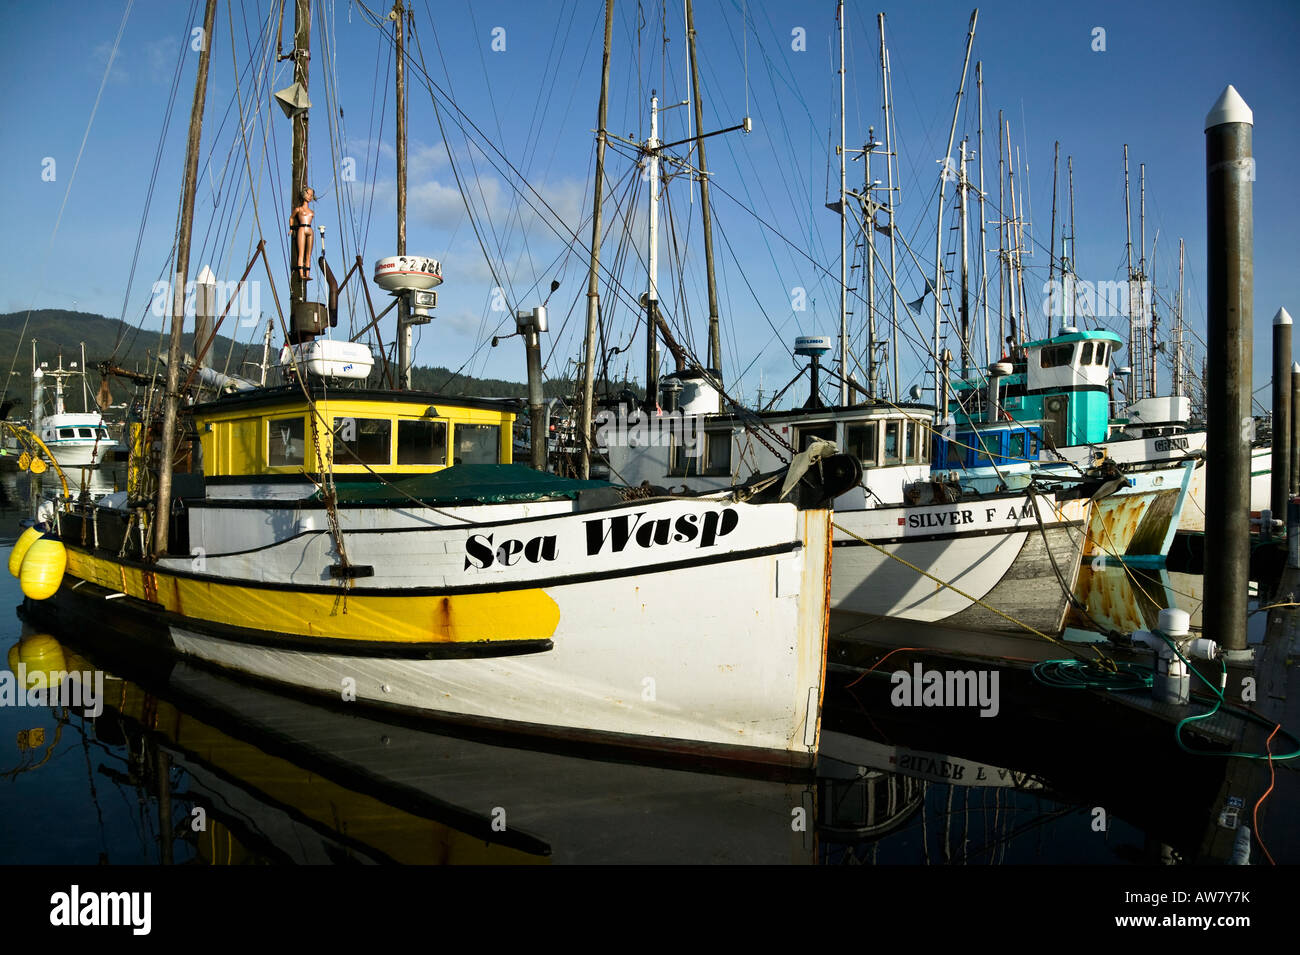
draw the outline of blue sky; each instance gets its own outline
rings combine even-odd
[[[1161,296],[1172,299],[1179,237],[1187,242],[1187,320],[1203,330],[1205,263],[1204,116],[1225,85],[1232,82],[1255,112],[1255,388],[1267,382],[1269,326],[1279,305],[1300,316],[1296,229],[1298,204],[1290,173],[1300,149],[1300,8],[1292,3],[1040,3],[994,2],[981,5],[959,134],[976,138],[974,60],[982,60],[985,83],[985,178],[996,203],[996,113],[1002,108],[1028,189],[1035,252],[1026,282],[1034,303],[1046,278],[1054,142],[1061,142],[1063,204],[1065,156],[1073,155],[1078,273],[1086,281],[1114,281],[1125,275],[1122,145],[1129,144],[1135,243],[1138,163],[1147,164],[1147,239]],[[416,3],[416,57],[460,112],[441,100],[443,132],[417,67],[411,68],[408,250],[443,259],[445,279],[436,320],[418,331],[417,361],[518,380],[524,377],[519,343],[485,344],[514,323],[493,304],[536,305],[555,277],[547,371],[559,376],[578,353],[585,296],[603,3]],[[162,321],[148,311],[152,287],[168,270],[197,54],[189,46],[202,4],[138,0],[131,6],[107,81],[101,85],[127,3],[72,3],[56,24],[14,3],[1,10],[0,199],[7,214],[0,235],[0,311],[59,306],[121,317],[155,335]],[[707,129],[736,125],[748,111],[755,130],[709,139],[726,376],[738,394],[781,386],[796,370],[787,348],[797,333],[833,334],[838,327],[838,219],[823,206],[838,175],[831,149],[839,94],[832,57],[836,4],[696,0]],[[268,96],[291,81],[287,60],[259,78],[267,11],[223,0],[218,8],[196,215],[194,266],[210,263],[221,279],[237,279],[260,235],[266,237],[279,290],[285,289],[289,125]],[[357,2],[321,2],[313,41],[311,175],[333,268],[340,276],[360,251],[366,268],[396,248],[391,47]],[[936,192],[971,6],[940,2],[885,8],[894,84],[901,193],[898,222],[919,264],[932,270]],[[681,5],[618,1],[611,73],[610,132],[644,137],[651,87],[669,104],[688,96]],[[680,178],[670,183],[661,258],[661,298],[677,333],[703,353],[706,313],[697,188]],[[603,282],[611,346],[631,346],[610,367],[642,377],[642,342],[630,304],[644,288],[644,189],[632,237],[616,260],[622,223],[607,198],[605,266],[620,262],[621,297]],[[847,4],[848,141],[861,144],[871,123],[882,139],[876,5]],[[624,200],[635,173],[629,149],[611,149],[606,167],[613,194]],[[901,386],[926,381],[914,341],[900,340]],[[237,121],[231,23],[251,152],[245,159]],[[923,280],[905,252],[898,283],[904,300],[920,296]],[[663,114],[663,139],[685,138],[689,113],[680,107]],[[251,162],[258,195],[255,218],[245,162]],[[159,163],[149,211],[141,226],[156,156]],[[129,296],[126,288],[138,238],[140,250]],[[849,164],[850,185],[861,181],[861,163]],[[476,210],[467,217],[457,175]],[[805,289],[807,309],[795,310],[796,288]],[[235,329],[242,341],[260,334],[248,325]],[[259,264],[263,310],[271,297]]]

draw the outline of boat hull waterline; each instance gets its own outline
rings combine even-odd
[[[830,512],[702,499],[680,499],[528,518],[526,504],[478,507],[501,520],[439,527],[408,527],[345,535],[349,564],[355,579],[336,581],[339,560],[329,531],[292,532],[272,545],[234,554],[199,554],[145,564],[76,544],[79,534],[65,534],[69,569],[58,596],[102,600],[106,614],[123,598],[165,624],[172,650],[234,671],[334,697],[521,733],[790,766],[808,766],[816,751],[826,647]],[[286,508],[278,527],[295,529],[293,508]],[[383,510],[368,509],[365,523],[383,525]],[[357,524],[357,516],[340,511],[340,524]]]

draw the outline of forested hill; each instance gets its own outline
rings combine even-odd
[[[26,398],[30,388],[32,338],[37,341],[38,359],[55,366],[61,352],[65,367],[80,360],[80,343],[85,343],[87,365],[92,369],[91,382],[98,387],[98,375],[92,373],[98,363],[111,358],[118,366],[132,370],[147,371],[152,356],[168,345],[156,330],[140,330],[115,319],[88,313],[54,309],[0,314],[0,360],[9,359],[22,382],[10,386],[11,393]],[[466,377],[444,367],[418,366],[412,370],[414,389],[437,391],[451,395],[471,395],[491,397],[527,397],[527,385],[522,382]],[[219,334],[209,354],[209,365],[232,374],[254,377],[257,370],[244,362],[260,363],[262,343],[235,345],[225,336]],[[562,397],[572,392],[572,383],[562,380],[548,380],[544,388],[547,397]],[[185,351],[191,351],[193,334],[183,335]],[[282,337],[277,333],[273,339],[273,349],[277,349]]]

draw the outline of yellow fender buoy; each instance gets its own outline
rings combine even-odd
[[[43,536],[43,532],[34,527],[28,527],[19,537],[13,546],[8,562],[9,573],[18,578],[23,560],[32,544]]]
[[[45,689],[57,684],[56,675],[68,672],[68,665],[63,647],[54,637],[48,634],[38,633],[22,638],[15,648],[17,660],[10,667],[16,675],[18,671],[17,663],[25,664],[26,685],[25,689]]]
[[[30,473],[37,475],[43,474],[48,469],[45,463],[40,457],[34,457],[30,463]]]
[[[58,590],[66,569],[67,559],[66,550],[61,542],[44,536],[32,544],[22,562],[19,578],[24,595],[33,600],[44,600],[51,596]]]

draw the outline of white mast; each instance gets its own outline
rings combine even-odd
[[[941,420],[947,416],[944,398],[944,379],[940,350],[940,333],[943,280],[942,244],[943,230],[943,202],[946,183],[950,175],[951,152],[960,113],[960,108],[978,14],[977,8],[971,15],[960,83],[955,102],[950,132],[942,163],[943,169],[940,179],[940,184],[936,233],[934,307],[934,372],[933,381],[937,415]]]
[[[1179,248],[1179,273],[1176,315],[1173,335],[1174,341],[1174,356],[1172,386],[1172,394],[1176,397],[1181,397],[1183,392],[1183,286],[1184,262],[1184,242],[1180,237]]]
[[[981,293],[984,329],[984,362],[986,366],[993,360],[990,348],[988,297],[986,228],[983,153],[983,105],[982,64],[977,60],[976,69],[978,100],[977,156],[979,163],[979,175],[980,243]]]
[[[80,366],[82,374],[83,406],[83,410],[89,412],[89,402],[87,388],[86,374],[85,347],[84,341],[80,343],[80,358],[81,362]]]
[[[845,75],[844,52],[844,0],[839,0],[837,14],[839,38],[840,118],[840,141],[838,149],[840,182],[839,188],[840,240],[840,396],[839,405],[848,405],[848,386],[847,381],[849,373],[847,338],[847,250],[845,201],[846,197],[845,138]]]
[[[968,239],[967,184],[966,167],[967,155],[966,146],[967,142],[964,138],[959,147],[960,152],[959,175],[957,194],[960,206],[960,246],[961,250],[960,273],[960,302],[961,372],[964,379],[970,364],[969,331],[968,249]]]
[[[894,233],[894,212],[895,202],[894,171],[895,161],[892,131],[892,96],[889,57],[885,42],[884,13],[878,15],[882,87],[884,97],[885,143],[887,174],[887,225],[889,232],[890,333],[890,354],[892,378],[891,396],[897,401],[899,396],[898,363],[898,320],[897,307],[899,294],[896,281],[896,251]]]
[[[1134,353],[1136,338],[1136,333],[1133,312],[1133,270],[1131,236],[1131,219],[1128,162],[1128,146],[1124,144],[1124,164],[1126,231],[1127,281],[1127,307],[1129,327],[1128,345],[1130,349],[1129,364],[1131,369],[1126,390],[1126,399],[1131,406],[1140,396],[1134,392],[1135,371],[1137,375],[1137,380],[1141,380],[1141,368]]]
[[[658,118],[658,94],[652,90],[649,138],[646,143],[648,177],[650,186],[648,225],[648,281],[646,297],[647,335],[646,397],[647,411],[658,406],[658,365],[657,332],[656,322],[658,307],[657,279],[658,261],[658,208],[660,193]]]

